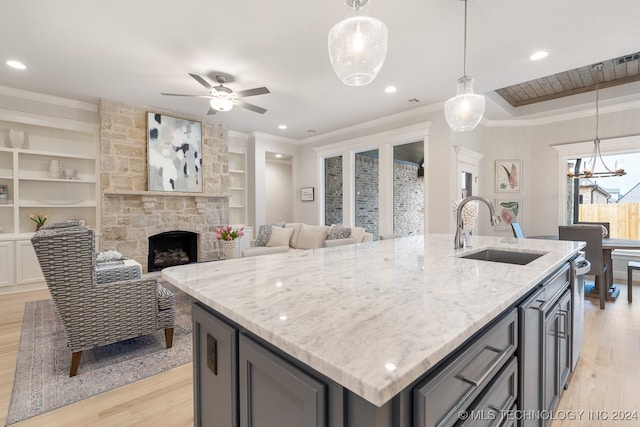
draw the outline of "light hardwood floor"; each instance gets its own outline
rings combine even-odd
[[[192,364],[189,363],[142,380],[43,414],[12,425],[17,427],[34,426],[45,426],[49,427],[64,426],[82,427],[87,426],[134,426],[177,427],[193,425],[193,397]],[[0,296],[0,425],[4,425],[6,417],[12,389],[16,359],[25,302],[50,298],[48,290],[42,290]]]
[[[615,303],[607,303],[606,310],[599,310],[596,300],[586,299],[585,304],[585,341],[582,356],[575,372],[554,416],[558,418],[571,416],[575,419],[557,420],[552,423],[552,427],[579,426],[599,427],[640,425],[640,300],[628,305],[626,298],[626,286],[622,286],[621,295]],[[137,382],[58,409],[24,421],[14,426],[135,426],[176,427],[193,425],[192,363],[185,365]],[[16,356],[25,302],[50,297],[47,290],[0,296],[0,422],[4,425],[12,388]],[[638,415],[635,420],[613,421],[618,411],[629,411]],[[598,414],[609,419],[595,419]],[[635,293],[640,296],[636,285]]]

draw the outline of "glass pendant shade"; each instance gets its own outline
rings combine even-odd
[[[372,17],[362,16],[355,16],[341,21],[332,27],[328,36],[328,46],[330,61],[334,70],[343,83],[350,86],[358,86],[365,85],[374,80],[381,68],[385,59],[387,51],[387,26],[381,21]]]
[[[233,103],[231,99],[225,98],[217,98],[215,97],[210,99],[210,107],[217,111],[230,111],[233,107]]]
[[[478,125],[483,116],[485,108],[485,98],[484,96],[473,93],[473,85],[474,79],[467,76],[463,76],[457,80],[457,95],[447,100],[444,109],[446,121],[453,130],[459,132],[472,130]]]

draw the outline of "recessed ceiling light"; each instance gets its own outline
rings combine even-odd
[[[288,129],[287,128],[287,126],[283,124],[282,124],[277,127],[282,130]]]
[[[534,61],[543,59],[547,57],[549,53],[547,51],[541,50],[534,53],[530,56],[530,59]]]
[[[26,69],[26,67],[22,62],[15,60],[9,60],[5,63],[9,66],[16,69],[22,70]]]
[[[275,154],[275,157],[278,158],[282,158],[283,156],[284,155],[277,153],[279,154]]]
[[[386,93],[393,93],[397,91],[397,88],[394,86],[389,86],[384,89]]]

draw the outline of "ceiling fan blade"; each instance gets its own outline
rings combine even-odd
[[[188,74],[197,81],[208,90],[211,91],[213,88],[213,86],[203,78],[201,76],[191,73]]]
[[[161,93],[161,95],[170,96],[190,97],[202,98],[211,99],[212,97],[213,96],[207,95],[199,95],[183,94],[163,93]]]
[[[264,114],[267,110],[261,107],[251,104],[245,102],[238,99],[233,100],[234,104],[246,109],[248,109],[255,112],[260,114]]]
[[[258,87],[260,88],[256,88],[242,91],[233,92],[239,97],[246,97],[259,95],[271,93],[270,92],[266,87]]]
[[[212,115],[216,114],[217,111],[214,109],[212,108],[211,107],[207,113],[207,115]]]

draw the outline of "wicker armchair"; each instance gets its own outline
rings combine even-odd
[[[113,274],[99,276],[96,272],[95,232],[76,223],[61,223],[43,226],[31,239],[41,268],[63,326],[72,354],[70,376],[76,376],[83,350],[89,349],[156,332],[159,328],[165,330],[166,349],[172,347],[175,312],[175,296],[154,279],[132,279],[130,272],[125,272],[125,277],[118,277]]]

